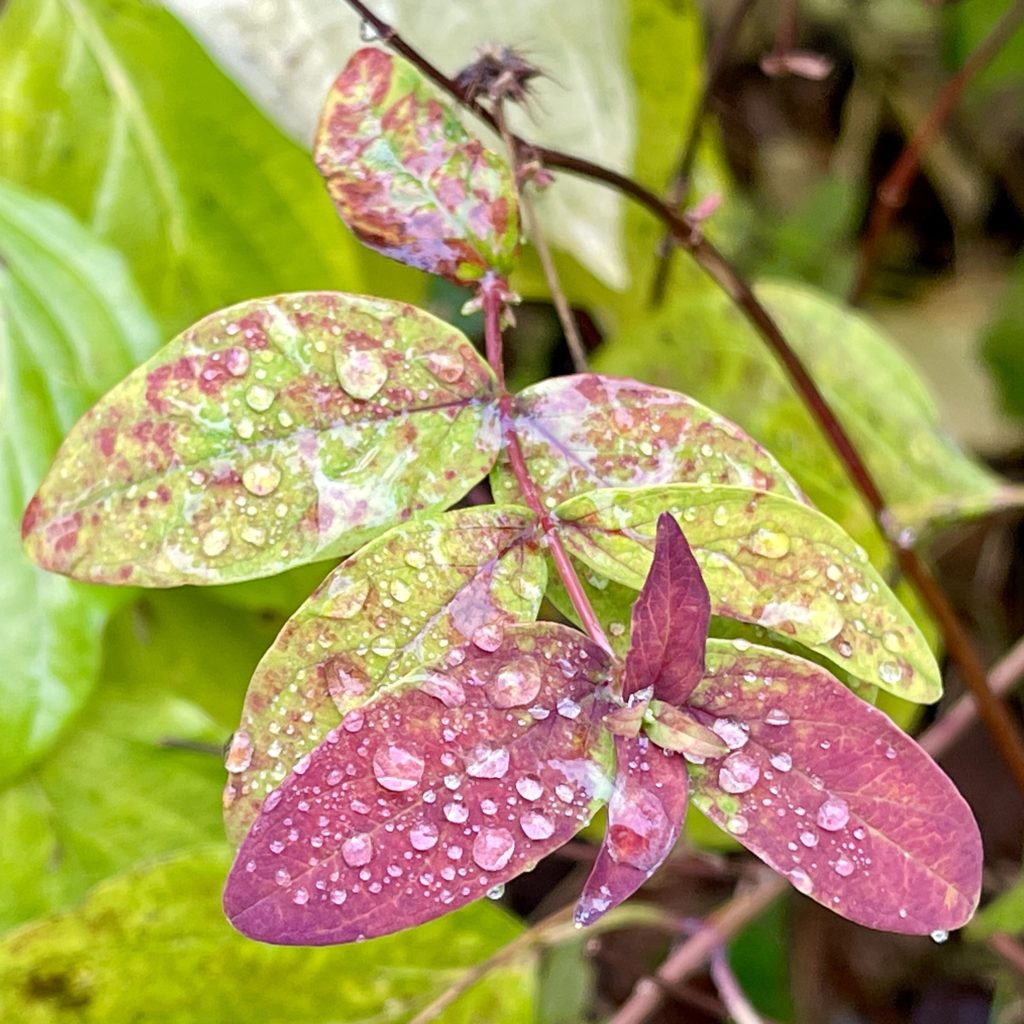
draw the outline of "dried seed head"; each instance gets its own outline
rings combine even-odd
[[[542,75],[541,71],[516,50],[505,45],[489,44],[478,51],[477,59],[460,71],[455,80],[457,85],[469,99],[486,98],[494,102],[506,100],[523,105],[529,97],[531,80]]]

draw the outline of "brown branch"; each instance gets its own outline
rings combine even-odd
[[[990,937],[987,942],[988,946],[1007,963],[1012,970],[1019,975],[1024,976],[1024,948],[1009,934],[1002,932],[997,932]]]
[[[1024,0],[1015,0],[1002,17],[968,57],[958,72],[949,79],[937,97],[929,112],[886,175],[877,191],[862,244],[857,272],[849,296],[850,303],[856,305],[863,299],[875,271],[882,241],[888,231],[894,216],[905,204],[910,187],[915,178],[925,149],[929,146],[953,111],[971,80],[993,60],[1024,21]]]
[[[725,60],[735,43],[745,18],[758,0],[736,0],[727,21],[715,38],[709,51],[704,85],[683,146],[678,164],[667,192],[667,203],[672,210],[680,211],[688,199],[692,174],[702,134],[703,125],[709,111],[711,99],[725,64]],[[650,304],[655,307],[662,303],[667,286],[672,256],[674,252],[673,233],[667,230],[658,245],[658,261],[651,285]]]
[[[800,359],[737,269],[692,225],[647,188],[627,176],[580,157],[530,144],[513,134],[512,139],[524,152],[549,167],[557,168],[604,183],[636,201],[664,223],[679,245],[688,251],[697,263],[733,300],[784,367],[794,387],[840,459],[854,485],[871,508],[878,524],[890,541],[901,570],[913,584],[941,629],[946,649],[974,697],[980,717],[1020,788],[1024,792],[1024,742],[1007,708],[989,691],[985,670],[952,606],[924,563],[908,548],[902,547],[881,493],[859,452]],[[496,131],[500,130],[493,115],[429,62],[359,0],[346,0],[392,48],[408,59],[454,99],[479,116]],[[1016,2],[1024,12],[1024,0]]]

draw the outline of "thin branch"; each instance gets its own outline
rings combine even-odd
[[[886,175],[878,189],[862,244],[858,268],[849,296],[850,303],[856,305],[863,299],[875,271],[882,241],[888,231],[894,216],[905,204],[910,187],[915,178],[923,155],[955,108],[967,86],[998,54],[1024,21],[1024,0],[1015,0],[1002,17],[968,57],[958,72],[949,79],[937,97],[929,112]]]
[[[692,225],[647,188],[627,176],[578,156],[531,145],[513,134],[512,139],[530,158],[539,159],[545,167],[557,168],[604,183],[636,201],[664,223],[680,246],[686,249],[698,264],[734,301],[784,367],[791,382],[847,470],[848,476],[871,508],[881,529],[888,538],[902,572],[913,584],[940,627],[948,654],[960,671],[977,704],[980,718],[1020,788],[1024,792],[1024,746],[1018,728],[1004,705],[989,690],[984,666],[950,603],[923,562],[912,550],[902,547],[882,495],[862,457],[800,359],[737,269]],[[399,53],[403,55],[453,98],[478,115],[495,130],[499,129],[493,114],[442,73],[359,0],[345,0]],[[1024,8],[1024,0],[1018,0],[1016,7]]]
[[[710,962],[710,974],[723,1002],[735,1024],[765,1024],[765,1021],[749,1001],[728,961],[724,947],[720,946],[713,952]]]
[[[708,54],[705,82],[684,143],[678,165],[667,192],[667,203],[672,210],[679,211],[685,204],[689,195],[692,173],[698,151],[704,123],[709,111],[712,96],[721,76],[726,58],[733,48],[745,18],[758,0],[736,0],[728,19],[714,39]],[[650,304],[657,307],[664,299],[674,247],[672,231],[666,231],[658,245],[658,261],[651,285]]]
[[[1015,973],[1024,977],[1024,948],[1009,934],[1002,932],[998,932],[989,937],[987,945],[1008,964]]]

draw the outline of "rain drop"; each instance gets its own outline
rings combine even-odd
[[[505,890],[505,884],[499,884],[489,889],[486,894],[486,898],[493,900],[499,900],[503,897]]]
[[[903,675],[903,671],[900,665],[894,662],[887,661],[880,664],[879,669],[879,676],[883,682],[891,685],[899,682]]]
[[[749,827],[749,823],[747,819],[741,815],[734,815],[727,820],[726,824],[726,828],[729,833],[737,836],[746,834]]]
[[[320,610],[326,616],[339,619],[350,619],[360,612],[368,597],[370,584],[366,578],[352,580],[343,575],[333,575],[328,583],[326,597]]]
[[[468,807],[463,803],[453,801],[448,803],[444,806],[443,811],[445,818],[452,823],[459,824],[463,823],[467,820],[469,813]]]
[[[520,826],[525,835],[532,840],[546,840],[555,832],[555,826],[551,820],[537,811],[529,811],[520,816]]]
[[[377,749],[373,759],[373,773],[378,783],[386,789],[395,792],[401,792],[414,788],[421,780],[425,765],[424,758],[395,744]]]
[[[230,534],[226,529],[220,528],[214,528],[204,535],[201,545],[203,553],[209,557],[215,557],[226,551],[230,544]]]
[[[749,542],[749,548],[756,554],[766,558],[773,559],[781,558],[789,553],[791,544],[790,539],[787,535],[779,531],[766,528],[760,528],[751,535]]]
[[[242,483],[248,491],[257,496],[266,496],[274,492],[280,483],[282,474],[279,468],[272,463],[264,462],[256,462],[246,467],[242,475]]]
[[[433,376],[446,383],[453,383],[463,376],[465,369],[465,365],[461,356],[456,352],[441,350],[437,350],[427,354],[426,361],[427,368]]]
[[[412,828],[409,833],[409,842],[415,850],[422,852],[430,850],[437,844],[439,833],[437,827],[429,823],[423,823]]]
[[[258,384],[254,384],[248,388],[245,394],[245,399],[248,406],[253,410],[259,412],[268,410],[274,402],[276,396],[274,391],[264,385]]]
[[[253,750],[251,739],[248,733],[240,729],[233,734],[225,759],[225,768],[230,773],[236,774],[245,771],[252,762]]]
[[[810,894],[813,889],[813,883],[809,875],[801,869],[795,868],[787,874],[793,886],[800,892],[806,895]]]
[[[465,690],[459,681],[451,677],[432,671],[420,684],[420,690],[441,701],[445,707],[454,708],[462,706],[466,700]]]
[[[747,723],[734,717],[721,717],[714,720],[711,725],[711,729],[726,743],[730,750],[738,750],[745,746],[749,738],[749,727]]]
[[[474,841],[472,851],[472,858],[480,868],[486,871],[498,871],[504,868],[510,861],[515,851],[515,841],[511,833],[505,829],[497,829],[485,828],[480,831]]]
[[[736,794],[747,792],[757,783],[760,777],[760,770],[754,761],[749,756],[740,753],[731,755],[722,763],[718,778],[719,786],[726,792]]]
[[[846,825],[850,817],[848,804],[843,799],[836,797],[829,797],[819,806],[816,817],[818,825],[827,831],[833,832],[838,831]]]
[[[378,393],[386,382],[388,375],[387,367],[381,354],[377,350],[339,349],[335,351],[335,366],[340,386],[352,397],[359,400],[368,400]]]
[[[373,857],[373,845],[370,836],[364,833],[358,833],[345,840],[341,847],[341,855],[347,865],[352,868],[365,866]]]
[[[772,708],[765,715],[764,720],[767,725],[776,726],[784,726],[789,724],[791,719],[789,713],[780,708]]]
[[[298,888],[293,896],[293,903],[300,906],[307,904],[309,900],[309,892],[304,888]]]
[[[509,755],[507,750],[503,748],[494,748],[483,746],[479,746],[474,750],[472,758],[467,762],[466,772],[471,776],[475,778],[498,779],[504,777],[509,768]]]
[[[774,768],[782,772],[789,772],[792,767],[792,758],[790,754],[786,752],[779,752],[771,754],[769,760]]]
[[[854,863],[848,858],[844,856],[840,856],[836,861],[834,867],[834,871],[840,876],[845,878],[851,876],[855,869]]]
[[[540,798],[544,791],[544,788],[538,776],[530,774],[523,776],[516,780],[515,787],[519,795],[524,799],[530,801],[534,801]]]
[[[502,626],[495,622],[480,626],[472,633],[472,642],[480,649],[490,653],[495,651],[502,645],[504,638],[504,632]]]
[[[405,603],[412,597],[412,589],[403,580],[395,578],[391,583],[389,587],[390,594],[395,601],[401,603]]]
[[[530,705],[539,694],[542,682],[541,671],[536,659],[528,656],[513,659],[495,674],[493,679],[485,683],[485,691],[490,701],[495,707],[503,709]]]
[[[933,941],[940,944],[946,942],[949,937],[948,931],[939,929],[931,932],[930,936]]]

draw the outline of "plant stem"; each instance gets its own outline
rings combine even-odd
[[[939,624],[949,656],[959,669],[978,706],[979,715],[1019,787],[1024,792],[1024,743],[1007,709],[989,690],[984,668],[952,606],[926,567],[912,550],[901,545],[879,489],[860,454],[801,361],[767,311],[735,267],[697,229],[644,186],[625,175],[575,155],[531,145],[513,134],[514,144],[547,167],[558,168],[608,185],[640,204],[663,222],[680,246],[688,251],[700,268],[726,292],[783,365],[795,389],[842,462],[852,482],[870,506],[901,567]],[[394,29],[371,12],[361,0],[346,0],[390,45],[455,100],[472,111],[496,131],[500,130],[493,113],[477,102],[399,36]],[[1024,11],[1024,0],[1017,0],[1014,10]]]
[[[724,948],[720,945],[712,954],[710,962],[710,971],[712,979],[726,1008],[734,1024],[764,1024],[764,1020],[748,1000],[736,976],[728,962]]]
[[[605,650],[610,652],[612,648],[583,588],[582,584],[549,513],[545,508],[527,466],[516,430],[512,397],[505,388],[502,349],[501,317],[506,291],[504,283],[492,278],[486,278],[481,286],[485,329],[485,345],[488,361],[498,378],[500,387],[499,407],[500,427],[512,470],[527,505],[539,519],[545,534],[551,555],[567,593],[586,632]]]
[[[970,81],[992,61],[1024,21],[1024,0],[1015,0],[992,29],[970,54],[958,72],[949,79],[937,97],[929,112],[886,175],[877,191],[862,244],[857,272],[848,298],[850,303],[856,305],[863,299],[875,271],[882,241],[895,215],[905,204],[910,186],[916,176],[923,154],[953,111]]]

